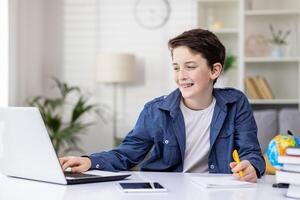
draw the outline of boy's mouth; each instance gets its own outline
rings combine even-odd
[[[193,86],[195,84],[193,83],[186,83],[184,84],[180,84],[182,88],[189,88]]]

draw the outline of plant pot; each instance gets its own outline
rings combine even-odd
[[[271,57],[276,58],[282,58],[284,55],[284,45],[279,45],[273,44],[275,45],[272,45],[271,53]]]

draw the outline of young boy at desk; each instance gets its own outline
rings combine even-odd
[[[63,157],[59,159],[63,169],[70,167],[73,172],[82,172],[92,169],[113,171],[128,170],[141,162],[150,151],[148,158],[140,164],[140,171],[188,172],[233,173],[234,177],[243,181],[256,182],[258,178],[262,176],[265,170],[265,164],[257,137],[257,128],[249,102],[243,93],[234,89],[215,89],[214,85],[221,73],[225,57],[225,48],[215,35],[210,31],[199,29],[194,29],[185,32],[170,40],[168,44],[171,54],[174,76],[178,89],[166,96],[159,97],[147,103],[141,113],[133,130],[129,132],[120,146],[110,151],[91,154],[87,157]],[[241,162],[239,163],[233,162],[232,153],[234,149],[238,150]],[[238,171],[243,171],[244,175],[240,177]]]

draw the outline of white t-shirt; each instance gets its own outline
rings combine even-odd
[[[183,114],[185,124],[186,136],[186,145],[183,172],[197,172],[201,173],[208,172],[208,159],[210,144],[210,126],[216,101],[214,97],[212,103],[206,108],[202,110],[197,111],[189,109],[184,104],[182,100],[180,104],[180,108]]]

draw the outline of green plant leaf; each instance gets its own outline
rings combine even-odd
[[[88,127],[94,124],[93,122],[82,122],[81,118],[88,113],[92,112],[98,115],[105,123],[106,117],[105,115],[108,111],[108,107],[102,104],[103,105],[90,104],[84,96],[81,91],[79,87],[75,86],[70,86],[66,83],[62,82],[57,78],[53,77],[55,83],[55,87],[59,90],[59,97],[47,97],[39,96],[31,97],[27,98],[26,103],[30,106],[38,107],[48,130],[49,135],[55,149],[58,154],[63,150],[65,152],[74,151],[78,151],[82,152],[82,149],[77,145],[80,141],[79,135],[85,134]],[[73,92],[75,92],[73,98],[79,99],[74,103],[67,103],[68,96]],[[70,115],[69,112],[63,112],[66,111],[70,111]]]
[[[95,108],[97,106],[94,104],[87,105],[89,104],[87,104],[87,100],[83,99],[85,98],[81,96],[75,105],[72,112],[72,117],[71,122],[74,123],[84,114]]]
[[[45,117],[44,119],[47,126],[49,130],[50,130],[54,133],[58,132],[61,127],[62,119],[61,121],[61,116],[56,115],[54,116],[53,116],[49,113],[45,113]]]
[[[281,30],[276,31],[272,24],[271,25],[270,23],[269,28],[271,32],[271,39],[269,41],[274,44],[278,45],[282,45],[287,43],[286,38],[287,40],[287,36],[291,33],[291,30],[288,30],[284,31],[280,29]]]
[[[225,74],[230,68],[231,68],[233,67],[236,61],[236,56],[229,54],[225,57],[224,65],[223,68]]]
[[[61,95],[63,99],[65,99],[67,95],[73,91],[81,92],[80,88],[76,86],[72,86],[72,87],[69,86],[65,83],[60,82],[57,78],[53,77],[54,82],[55,81],[57,88],[58,88]]]

